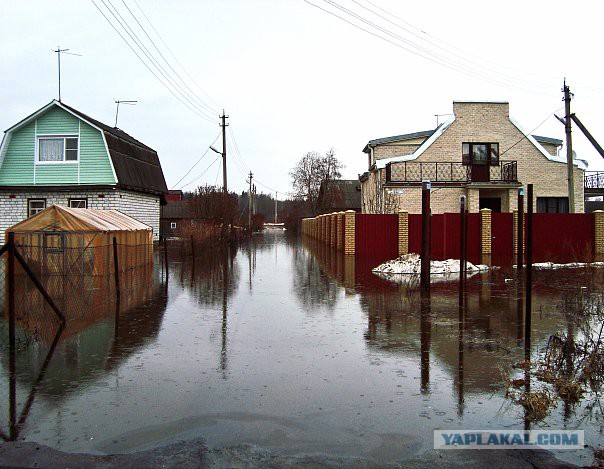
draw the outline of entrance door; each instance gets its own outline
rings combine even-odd
[[[487,208],[494,212],[501,212],[501,198],[497,197],[479,197],[479,209]]]

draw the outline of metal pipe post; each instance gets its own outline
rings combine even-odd
[[[527,190],[527,219],[526,236],[527,240],[526,253],[526,282],[525,295],[526,299],[525,308],[525,359],[530,359],[531,334],[532,304],[532,281],[533,233],[532,229],[533,221],[533,185],[528,183]]]
[[[421,257],[421,267],[420,288],[422,292],[429,293],[430,289],[430,281],[431,241],[431,224],[430,201],[430,195],[431,185],[430,181],[422,181],[422,234]]]
[[[518,209],[517,232],[517,271],[519,272],[522,270],[524,262],[524,188],[518,188]]]

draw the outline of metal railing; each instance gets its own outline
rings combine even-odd
[[[480,166],[467,165],[460,162],[410,162],[390,163],[386,165],[386,183],[418,183],[424,180],[442,183],[460,183],[483,182],[506,183],[514,183],[518,181],[517,174],[517,161],[502,161],[498,165]]]
[[[584,179],[584,189],[589,190],[591,189],[596,190],[604,191],[604,172],[590,172],[585,174]]]

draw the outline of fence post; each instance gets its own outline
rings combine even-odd
[[[398,255],[400,256],[408,254],[408,212],[403,210],[398,212]]]
[[[355,241],[356,231],[356,213],[352,210],[347,210],[344,215],[345,221],[344,240],[344,244],[345,254],[355,255],[356,251]]]
[[[330,245],[332,248],[336,247],[337,237],[337,232],[336,234],[337,226],[337,214],[334,212],[329,215],[330,223]]]
[[[459,255],[460,263],[460,273],[459,296],[459,308],[462,309],[464,305],[464,300],[467,265],[467,228],[466,205],[466,198],[463,194],[460,198],[460,257]]]
[[[517,231],[516,235],[517,241],[516,247],[517,251],[517,268],[519,272],[523,268],[524,246],[524,188],[518,188],[518,200],[517,223]]]
[[[165,270],[166,280],[168,280],[169,273],[168,270],[168,259],[167,242],[166,237],[163,238],[164,250],[164,260]]]
[[[492,241],[491,218],[491,209],[485,208],[480,210],[481,218],[481,254],[492,254]]]
[[[121,295],[120,289],[119,274],[119,269],[118,250],[117,241],[116,237],[113,237],[113,249],[114,269],[116,297],[119,302]]]
[[[11,440],[16,439],[16,415],[17,411],[16,394],[16,323],[15,300],[15,279],[14,232],[9,232],[7,241],[8,247],[7,251],[8,257],[7,265],[8,269],[7,282],[7,294],[9,321],[9,392],[10,436]]]
[[[532,272],[533,250],[533,185],[528,183],[527,190],[527,212],[526,241],[526,278],[525,299],[526,303],[525,310],[525,359],[530,360],[531,332],[532,308]]]
[[[594,235],[595,243],[595,254],[600,255],[604,254],[604,211],[600,210],[596,210],[594,213],[594,225],[595,231]]]
[[[341,252],[343,245],[343,218],[344,212],[338,212],[336,215],[336,249]]]
[[[430,181],[422,181],[422,224],[421,265],[420,288],[423,293],[430,293],[430,279],[431,245],[431,218],[430,195],[431,185]]]

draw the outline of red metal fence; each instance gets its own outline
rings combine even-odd
[[[592,260],[595,251],[594,220],[594,214],[533,214],[533,258],[535,262],[543,262],[547,261],[558,262],[583,262]]]
[[[398,215],[394,214],[356,214],[355,225],[355,243],[357,255],[371,255],[379,258],[390,259],[398,257]]]

